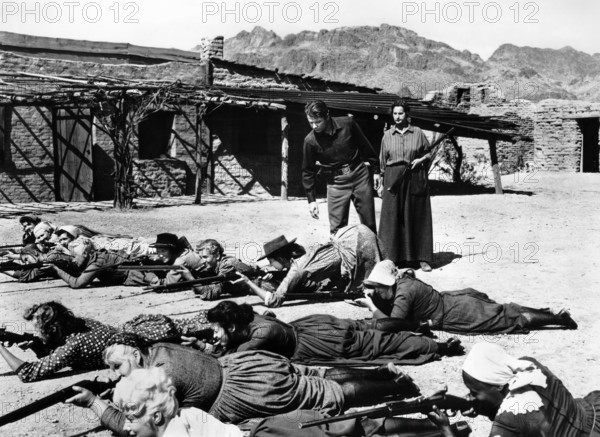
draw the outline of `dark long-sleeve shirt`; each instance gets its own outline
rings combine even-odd
[[[350,117],[331,117],[331,129],[317,134],[313,129],[305,138],[303,152],[303,183],[309,203],[316,200],[315,183],[316,174],[320,167],[330,170],[335,170],[344,165],[354,164],[360,161],[368,161],[373,168],[374,172],[379,172],[379,162],[377,154],[357,123]]]

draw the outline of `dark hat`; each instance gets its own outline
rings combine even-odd
[[[178,237],[174,234],[170,233],[162,233],[157,235],[157,239],[155,243],[150,244],[149,247],[162,248],[177,248],[179,244],[178,241],[179,241]]]
[[[288,246],[292,244],[296,241],[296,237],[289,241],[282,235],[278,237],[265,243],[263,247],[264,249],[264,255],[257,259],[262,260],[275,252]]]

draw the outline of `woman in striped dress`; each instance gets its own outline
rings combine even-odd
[[[428,163],[431,157],[429,142],[420,128],[411,125],[409,121],[410,108],[405,101],[395,101],[390,108],[395,125],[383,135],[380,153],[380,166],[384,182],[379,189],[379,195],[382,199],[382,208],[380,217],[379,234],[385,254],[397,265],[406,264],[411,267],[420,267],[424,271],[431,271],[430,265],[433,254],[432,215],[427,177],[428,173]]]

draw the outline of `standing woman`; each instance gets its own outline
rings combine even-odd
[[[378,192],[383,201],[380,219],[379,235],[388,258],[398,265],[404,263],[414,267],[419,267],[426,272],[430,272],[433,253],[432,218],[428,182],[428,162],[431,158],[429,142],[420,128],[411,125],[409,121],[410,108],[406,102],[398,100],[391,105],[391,114],[395,125],[383,135],[380,153],[380,165],[384,180]]]

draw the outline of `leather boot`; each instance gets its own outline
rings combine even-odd
[[[526,321],[524,328],[531,329],[535,329],[553,325],[563,327],[566,329],[577,329],[577,324],[571,317],[569,312],[565,310],[561,310],[558,315],[547,309],[534,309],[525,307],[525,310],[522,314]]]
[[[341,385],[345,399],[345,407],[349,408],[372,405],[385,402],[387,397],[392,397],[395,399],[400,399],[414,397],[421,393],[410,378],[405,378],[404,381],[395,381],[391,384],[389,380],[370,380],[356,380],[343,382]]]

